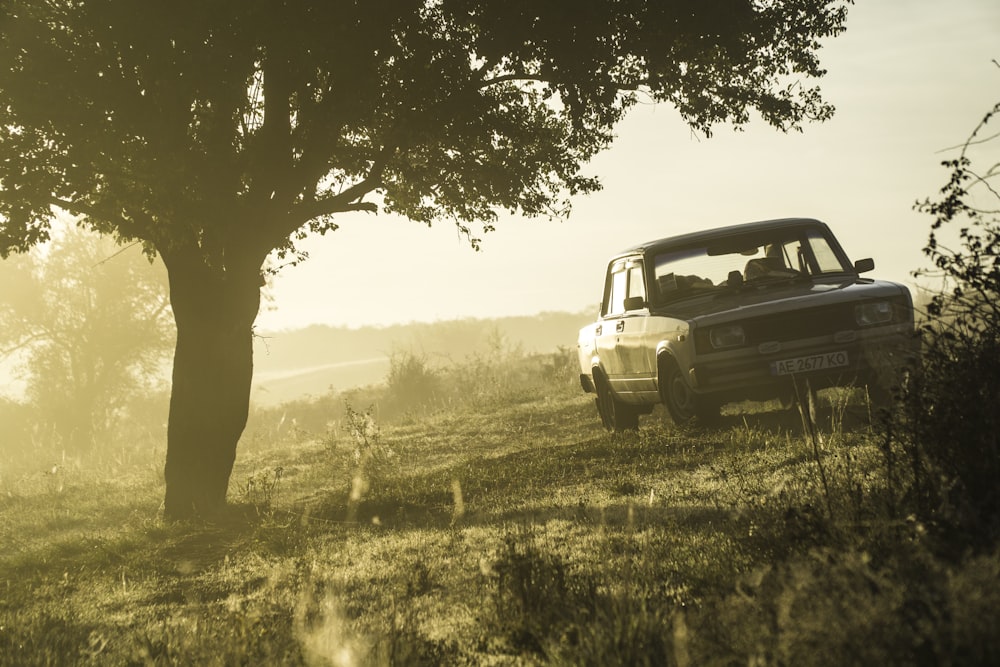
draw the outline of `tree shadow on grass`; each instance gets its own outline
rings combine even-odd
[[[220,510],[209,519],[189,522],[175,527],[175,532],[158,548],[158,556],[167,562],[175,564],[177,572],[184,574],[192,574],[222,563],[228,555],[239,549],[246,541],[260,523],[260,518],[253,506],[248,504],[230,503]]]
[[[192,576],[221,564],[228,555],[239,552],[251,538],[261,522],[251,505],[230,504],[210,520],[154,525],[141,530],[129,530],[109,535],[107,530],[86,534],[73,534],[40,546],[26,549],[0,562],[0,576],[12,579],[58,580],[67,571],[109,572],[120,577],[123,572],[141,572],[143,576],[181,577]]]

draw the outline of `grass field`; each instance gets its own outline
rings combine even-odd
[[[474,392],[438,393],[387,416],[356,401],[379,396],[378,390],[337,397],[354,403],[327,416],[318,403],[295,419],[295,407],[256,415],[240,448],[226,515],[201,524],[164,524],[160,519],[162,449],[122,448],[77,460],[46,453],[0,461],[0,664],[311,665],[567,664],[626,665],[997,664],[1000,660],[1000,557],[995,553],[941,554],[920,524],[900,512],[906,490],[889,484],[879,435],[868,424],[866,404],[855,392],[825,396],[820,440],[805,439],[797,417],[768,404],[731,406],[716,428],[677,430],[658,411],[644,420],[640,432],[616,437],[602,431],[591,398],[582,395],[563,366],[552,362],[525,371],[546,381],[524,382],[494,373]]]

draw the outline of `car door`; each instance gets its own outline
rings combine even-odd
[[[599,358],[603,369],[615,393],[624,398],[644,389],[653,376],[642,346],[648,321],[648,312],[642,259],[638,256],[618,260],[611,265],[608,276],[602,318],[596,338]]]
[[[626,297],[628,274],[626,268],[626,260],[617,260],[611,264],[607,275],[600,321],[595,331],[596,345],[601,367],[612,386],[621,381],[624,369],[617,345],[624,313],[624,302]]]
[[[650,341],[650,329],[652,322],[648,305],[643,262],[639,257],[627,263],[626,270],[628,275],[623,315],[616,329],[618,335],[616,343],[623,366],[622,391],[638,398],[639,394],[652,392],[655,398],[655,383],[651,359],[655,357],[655,343]]]

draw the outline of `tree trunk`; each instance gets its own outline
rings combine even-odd
[[[164,516],[168,521],[214,514],[224,506],[238,441],[247,422],[253,368],[252,351],[253,324],[259,309],[261,284],[258,266],[216,268],[208,266],[198,251],[173,251],[163,254],[169,277],[171,302],[177,327],[177,335],[168,423],[168,440],[165,470],[166,490]]]

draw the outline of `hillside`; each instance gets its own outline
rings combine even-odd
[[[162,494],[161,453],[153,449],[114,450],[40,469],[38,455],[20,462],[0,456],[0,665],[85,664],[494,665],[997,664],[1000,558],[994,553],[942,554],[927,527],[893,514],[905,490],[886,470],[880,437],[866,425],[867,407],[857,394],[824,394],[821,441],[804,439],[796,417],[768,404],[735,406],[715,428],[675,430],[658,411],[643,419],[641,432],[612,436],[600,429],[594,407],[556,360],[533,358],[512,366],[513,356],[492,367],[480,365],[475,393],[461,386],[462,371],[433,375],[441,391],[389,422],[346,405],[337,416],[323,403],[294,405],[258,414],[240,449],[227,513],[198,524],[162,524],[157,518]],[[327,413],[316,430],[302,428],[306,409]]]
[[[401,353],[413,354],[438,367],[465,360],[471,356],[496,354],[499,346],[505,351],[517,350],[528,354],[552,352],[560,347],[575,348],[578,329],[593,320],[593,313],[548,312],[536,315],[488,319],[473,319],[354,328],[317,325],[295,330],[258,332],[254,340],[254,375],[252,402],[259,406],[273,406],[286,402],[383,382],[389,372],[391,355]],[[13,358],[0,359],[0,397],[23,398],[24,383],[16,377],[15,368],[20,360]],[[170,359],[164,362],[162,380],[169,386]]]
[[[298,330],[260,333],[255,340],[255,367],[253,401],[259,405],[273,405],[288,401],[381,382],[388,373],[390,356],[395,353],[410,353],[425,359],[432,365],[439,366],[462,361],[471,356],[497,354],[497,347],[529,353],[549,353],[560,347],[575,347],[578,329],[594,319],[592,313],[550,313],[536,315],[490,319],[471,319],[377,327],[346,328],[317,325]]]

